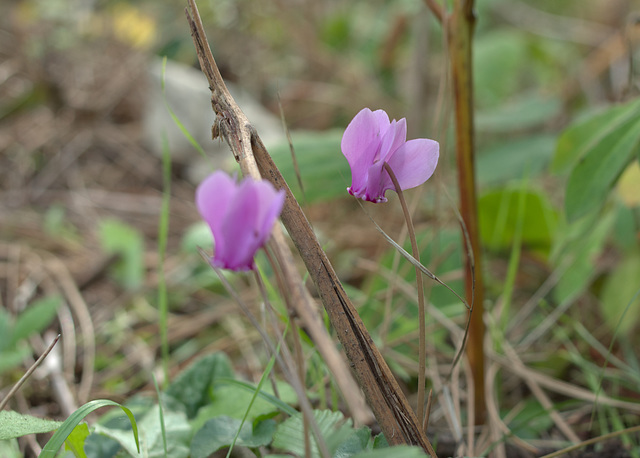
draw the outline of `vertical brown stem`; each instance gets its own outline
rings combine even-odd
[[[474,0],[457,0],[452,11],[447,20],[448,41],[453,83],[455,110],[457,164],[461,214],[467,230],[474,258],[467,257],[465,284],[466,296],[469,303],[473,304],[467,347],[467,355],[473,376],[475,424],[483,424],[485,416],[484,375],[484,362],[483,343],[484,339],[483,306],[484,293],[478,219],[474,158],[474,127],[472,61],[472,40],[475,22]]]

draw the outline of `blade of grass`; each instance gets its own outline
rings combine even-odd
[[[158,252],[159,256],[157,269],[158,281],[158,286],[157,297],[159,313],[159,325],[162,357],[163,379],[163,386],[166,386],[169,380],[169,354],[168,331],[168,303],[166,281],[164,273],[164,263],[168,237],[169,215],[171,192],[171,163],[167,137],[165,132],[163,132],[162,142],[163,186],[163,193],[158,232]]]
[[[164,55],[162,63],[161,86],[163,96],[163,100],[168,111],[172,119],[176,125],[194,148],[206,159],[208,159],[204,150],[199,144],[196,139],[192,136],[186,127],[184,126],[175,113],[171,108],[167,100],[165,93],[165,81],[166,67],[167,57]]]
[[[253,393],[253,395],[242,419],[239,427],[234,437],[232,442],[229,447],[227,453],[226,458],[229,458],[240,434],[245,423],[256,399],[261,391],[262,386],[267,378],[268,378],[274,366],[276,360],[275,353],[270,359]],[[276,348],[276,355],[280,350],[280,341]]]
[[[167,440],[166,435],[166,430],[164,418],[163,407],[160,390],[157,381],[155,374],[152,374],[152,376],[157,396],[158,400],[159,414],[159,420],[161,429],[161,433],[162,437],[165,456],[168,456]]]
[[[139,437],[137,425],[135,418],[130,409],[114,401],[101,399],[88,402],[76,410],[63,424],[54,434],[42,450],[39,458],[55,458],[57,453],[73,430],[87,415],[100,408],[110,406],[120,407],[130,420],[137,449],[140,453]]]

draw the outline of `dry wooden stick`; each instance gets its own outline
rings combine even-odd
[[[372,340],[316,238],[311,227],[285,181],[269,155],[254,129],[228,92],[218,70],[207,42],[194,0],[188,0],[192,15],[187,10],[187,15],[201,67],[209,82],[212,93],[212,105],[217,117],[213,130],[214,136],[222,136],[230,146],[244,174],[261,176],[273,183],[276,188],[285,190],[286,198],[281,218],[300,254],[319,292],[328,315],[368,401],[388,442],[392,445],[406,444],[419,446],[432,456],[437,456],[390,370]]]
[[[281,230],[277,225],[272,234],[271,245],[276,254],[290,298],[296,313],[303,323],[335,378],[356,424],[366,424],[372,422],[372,416],[359,388],[347,366],[324,327],[322,321],[315,311],[314,303],[295,267],[292,254]],[[213,129],[214,138],[220,134],[229,145],[245,176],[261,179],[261,175],[254,158],[251,146],[251,138],[252,132],[249,121],[231,96],[223,81],[209,47],[194,0],[189,0],[192,17],[187,10],[187,17],[202,70],[208,80],[212,94],[212,106],[217,117]]]

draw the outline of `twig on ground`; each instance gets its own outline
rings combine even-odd
[[[212,105],[217,117],[213,129],[214,136],[222,136],[229,145],[244,174],[269,180],[276,188],[286,190],[286,199],[281,218],[304,261],[311,277],[315,283],[331,321],[350,361],[354,368],[366,397],[389,443],[393,445],[403,444],[418,445],[434,457],[435,453],[392,373],[376,347],[336,275],[297,202],[249,121],[230,95],[224,84],[208,44],[194,0],[189,0],[190,12],[186,11],[201,67],[209,82],[212,93]],[[300,311],[305,314],[311,313],[309,303],[301,301]],[[346,402],[352,402],[351,396],[356,394],[347,391],[345,397]],[[281,236],[276,228],[274,240],[278,243]],[[281,250],[288,249],[283,242]],[[304,324],[314,325],[316,320]],[[304,292],[299,297],[305,299]],[[345,395],[345,387],[340,387]]]
[[[41,364],[51,351],[60,338],[60,334],[55,338],[45,351],[34,363],[20,379],[12,388],[2,401],[0,401],[0,412],[4,409],[11,398],[20,388],[26,381],[40,364]]]
[[[296,308],[295,312],[299,316],[329,368],[334,375],[337,383],[356,423],[368,423],[371,419],[371,414],[347,366],[341,358],[314,309],[315,305],[304,285],[303,281],[296,269],[290,249],[280,228],[275,225],[271,242],[279,260],[285,282],[291,296],[291,302]],[[202,70],[207,78],[212,92],[212,106],[217,116],[212,131],[214,137],[220,135],[227,141],[244,175],[258,179],[262,178],[253,154],[252,139],[258,137],[252,129],[249,121],[229,93],[220,74],[206,39],[202,24],[194,0],[188,0],[192,15],[186,11],[196,49]],[[285,204],[285,212],[293,197],[289,195]]]

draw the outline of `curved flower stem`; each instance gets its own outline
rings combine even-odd
[[[419,421],[424,421],[425,391],[426,353],[426,316],[424,298],[424,288],[422,275],[419,268],[415,266],[418,301],[419,325],[419,349],[418,388],[417,415]],[[389,164],[385,162],[384,167],[391,179],[394,185],[400,201],[405,218],[412,249],[412,255],[418,261],[420,261],[420,253],[418,247],[411,215],[407,206],[402,190],[394,173]]]

